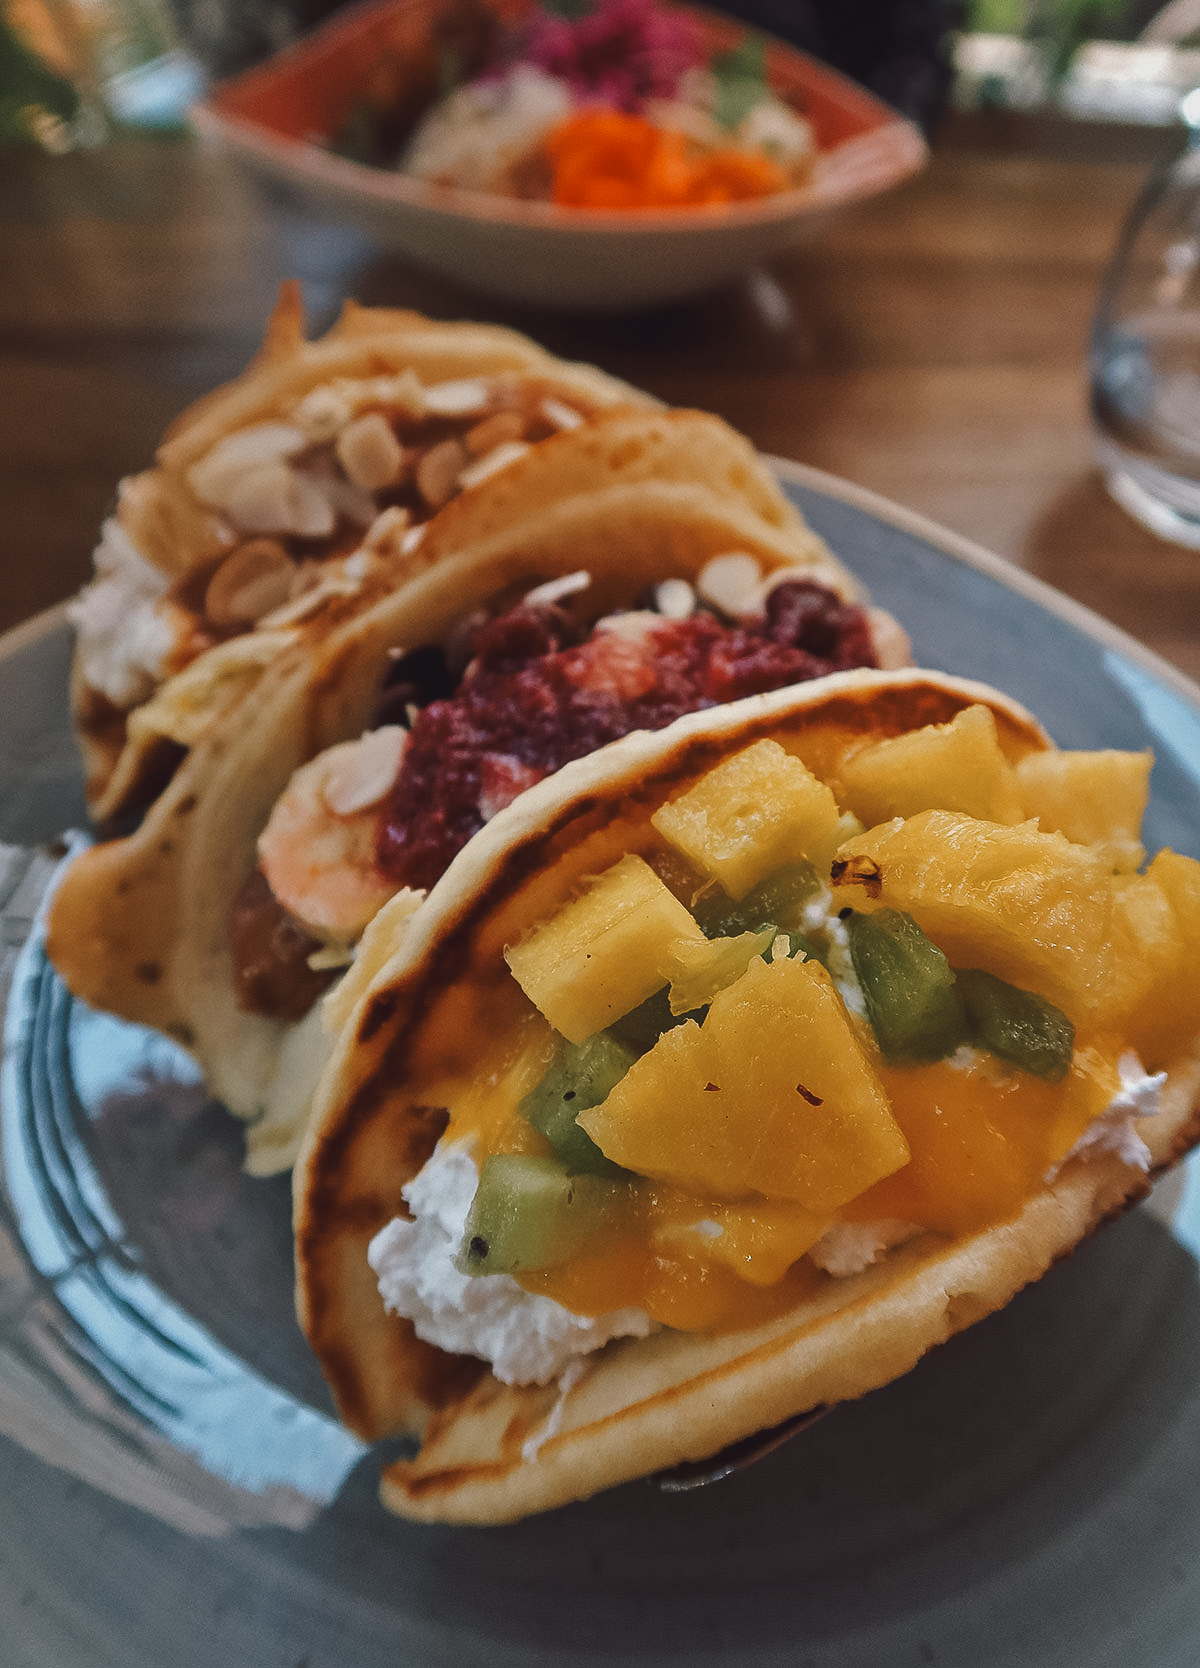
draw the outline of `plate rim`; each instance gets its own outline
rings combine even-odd
[[[785,456],[763,452],[763,461],[782,483],[814,491],[926,543],[941,554],[993,580],[1006,589],[1034,603],[1103,646],[1126,656],[1200,711],[1200,684],[1136,637],[1081,602],[980,543],[883,494],[838,475]],[[0,634],[0,662],[8,661],[69,624],[74,597],[53,604]],[[853,559],[833,553],[853,570]]]
[[[1027,597],[1092,640],[1107,644],[1140,664],[1200,707],[1200,687],[1111,623],[977,544],[876,493],[812,467],[778,457],[766,460],[782,482],[811,491],[868,514],[881,524],[920,539],[936,552],[994,580],[1010,592]],[[479,1662],[493,1652],[513,1660],[541,1661],[544,1648],[523,1638],[518,1641],[478,1622],[465,1624],[456,1648],[454,1626],[445,1608],[425,1618],[415,1604],[407,1603],[393,1620],[392,1648],[398,1660],[427,1649],[438,1662],[449,1661],[458,1648],[464,1661]],[[58,602],[0,635],[0,662],[9,661],[25,651],[33,652],[70,625],[68,602]],[[142,1633],[123,1623],[117,1646],[144,1663],[158,1638],[176,1624],[181,1611],[174,1606],[170,1614],[148,1623]],[[205,1600],[212,1595],[186,1577],[180,1589],[219,1640],[226,1636],[226,1623]],[[12,1642],[40,1648],[40,1639],[31,1630],[42,1624],[46,1641],[53,1642],[57,1617],[50,1612],[51,1587],[47,1578],[41,1606],[30,1623],[30,1635],[18,1634]],[[911,1612],[929,1629],[929,1639],[939,1642],[953,1638],[952,1624],[935,1605]],[[881,1645],[870,1641],[863,1645],[864,1655],[898,1643],[900,1625],[885,1617],[877,1625]],[[765,1637],[744,1641],[747,1658],[757,1662],[773,1655],[782,1641]],[[851,1634],[832,1632],[824,1643],[831,1660],[855,1653]],[[582,1660],[588,1653],[585,1641],[573,1640],[570,1645],[548,1646],[551,1656]],[[369,1614],[367,1603],[356,1594],[346,1601],[345,1615],[357,1622]],[[637,1649],[638,1661],[666,1663],[668,1653],[660,1644]],[[737,1661],[741,1647],[735,1638],[721,1643],[720,1660]],[[252,1628],[264,1625],[251,1616],[238,1636],[244,1644],[253,1644]],[[259,1642],[263,1661],[269,1653],[269,1642]],[[813,1638],[809,1645],[823,1655],[819,1638]],[[138,1552],[137,1544],[131,1540],[128,1559]],[[257,1562],[246,1567],[257,1573],[263,1566]],[[89,1663],[96,1645],[85,1647]],[[615,1664],[618,1654],[600,1653]],[[375,1648],[363,1623],[366,1644]],[[237,1611],[229,1625],[232,1637]],[[1137,1619],[1128,1625],[1132,1636]]]
[[[9,628],[0,635],[0,662],[11,660],[23,651],[38,644],[44,639],[52,636],[65,625],[70,626],[69,611],[72,599],[67,599],[51,605]]]
[[[1104,616],[984,545],[880,493],[811,465],[765,453],[766,462],[782,481],[819,492],[901,531],[924,541],[944,555],[980,573],[1058,617],[1104,647],[1120,653],[1134,661],[1196,707],[1200,708],[1200,684],[1151,648]]]

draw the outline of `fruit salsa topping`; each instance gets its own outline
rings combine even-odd
[[[629,850],[598,873],[582,873],[560,906],[503,952],[526,1006],[521,1026],[464,1091],[447,1095],[450,1122],[434,1160],[470,1161],[478,1181],[449,1251],[458,1281],[496,1278],[581,1316],[605,1317],[596,1341],[565,1346],[557,1366],[627,1325],[629,1316],[683,1330],[721,1329],[780,1312],[826,1275],[849,1275],[919,1233],[967,1234],[1011,1217],[1074,1156],[1104,1151],[1146,1169],[1137,1121],[1155,1114],[1165,1066],[1193,1037],[1200,958],[1200,864],[1164,851],[1145,872],[1135,868],[1149,757],[1129,754],[1031,754],[1034,770],[1004,756],[990,710],[974,706],[953,721],[874,744],[850,741],[820,777],[776,741],[761,740],[730,757],[628,829]],[[415,1228],[395,1222],[371,1251],[386,1302],[409,1313],[398,1296]],[[963,779],[964,737],[975,765]],[[868,857],[875,885],[860,883]]]
[[[397,169],[432,184],[593,209],[632,209],[720,203],[768,195],[804,183],[812,169],[816,146],[808,123],[771,90],[766,73],[765,42],[748,34],[734,50],[708,57],[696,19],[651,0],[551,0],[530,9],[518,27],[501,31],[489,6],[463,2],[455,12],[455,29],[439,52],[442,93],[412,125],[420,99],[412,73],[378,81],[354,107],[333,147],[356,160]]]

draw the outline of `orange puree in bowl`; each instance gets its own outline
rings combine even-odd
[[[726,202],[763,196],[785,190],[789,183],[786,173],[762,154],[729,147],[704,152],[679,132],[658,128],[643,117],[609,109],[594,108],[575,112],[555,127],[545,143],[553,171],[553,200],[562,206],[607,209],[666,207]]]

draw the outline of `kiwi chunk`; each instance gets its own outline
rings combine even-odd
[[[820,881],[815,866],[805,859],[773,871],[736,904],[721,890],[698,899],[693,913],[706,936],[710,938],[735,936],[771,925],[786,929],[800,925],[804,907],[819,891]]]
[[[971,1040],[1023,1070],[1054,1083],[1062,1080],[1069,1070],[1074,1046],[1074,1026],[1062,1011],[1047,1001],[980,969],[958,970],[955,981],[971,1026]]]
[[[891,1061],[916,1063],[944,1058],[968,1040],[968,1025],[953,973],[946,958],[906,912],[886,909],[869,914],[852,912],[846,921],[852,965],[862,991],[868,1019],[884,1056]]]
[[[608,1223],[624,1189],[597,1176],[573,1175],[561,1159],[518,1154],[493,1154],[485,1159],[456,1262],[461,1273],[477,1275],[534,1271],[560,1264],[585,1247]]]
[[[637,1051],[606,1032],[599,1032],[578,1045],[560,1037],[553,1062],[533,1090],[522,1099],[519,1110],[526,1120],[547,1138],[571,1173],[620,1174],[619,1168],[606,1158],[586,1131],[575,1122],[579,1112],[600,1105],[637,1059]]]
[[[700,1023],[707,1012],[707,1006],[676,1015],[671,1012],[668,986],[664,987],[609,1027],[604,1034],[639,1057],[649,1051],[665,1032],[690,1019]]]

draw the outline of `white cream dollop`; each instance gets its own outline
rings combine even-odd
[[[862,1272],[877,1261],[888,1250],[905,1243],[923,1231],[918,1225],[897,1219],[880,1219],[867,1222],[834,1222],[808,1253],[817,1267],[837,1278],[845,1278]]]
[[[1134,1120],[1152,1117],[1159,1112],[1166,1073],[1147,1074],[1138,1056],[1131,1051],[1122,1055],[1118,1063],[1121,1088],[1105,1110],[1089,1125],[1059,1165],[1047,1173],[1046,1181],[1051,1181],[1068,1160],[1105,1152],[1114,1152],[1126,1166],[1148,1173],[1152,1164],[1152,1153],[1134,1124]]]
[[[505,190],[510,171],[532,152],[542,139],[572,109],[572,95],[566,83],[530,64],[521,63],[501,78],[472,83],[458,89],[422,119],[400,163],[403,172],[431,182],[479,191]]]
[[[644,1337],[659,1327],[642,1309],[628,1308],[593,1317],[575,1315],[552,1300],[527,1292],[507,1275],[470,1276],[459,1273],[454,1261],[478,1182],[478,1168],[466,1145],[443,1142],[402,1194],[414,1219],[393,1219],[373,1238],[367,1254],[387,1310],[412,1319],[418,1336],[450,1352],[471,1354],[489,1361],[497,1378],[509,1384],[546,1384],[575,1370],[581,1358],[616,1336]],[[1121,1088],[1107,1108],[1092,1122],[1064,1160],[1112,1150],[1129,1166],[1148,1171],[1153,1159],[1133,1120],[1154,1116],[1160,1109],[1165,1073],[1147,1074],[1137,1056],[1129,1051],[1119,1061]],[[882,1218],[868,1223],[833,1223],[809,1254],[817,1266],[839,1279],[859,1273],[922,1231],[917,1224]],[[1051,1182],[1061,1165],[1046,1174]]]
[[[160,602],[170,585],[170,578],[144,558],[115,517],[106,521],[94,556],[95,576],[68,608],[68,616],[76,628],[83,682],[107,697],[116,706],[125,710],[144,698],[162,679],[181,624]]]
[[[496,1378],[507,1384],[546,1384],[560,1377],[572,1362],[619,1336],[646,1337],[657,1325],[643,1310],[630,1307],[597,1316],[576,1315],[555,1301],[526,1291],[509,1275],[462,1275],[454,1263],[478,1182],[478,1168],[465,1144],[442,1142],[416,1177],[401,1191],[414,1219],[392,1219],[372,1240],[367,1254],[387,1310],[410,1318],[419,1337],[449,1352],[471,1354],[490,1362]]]

